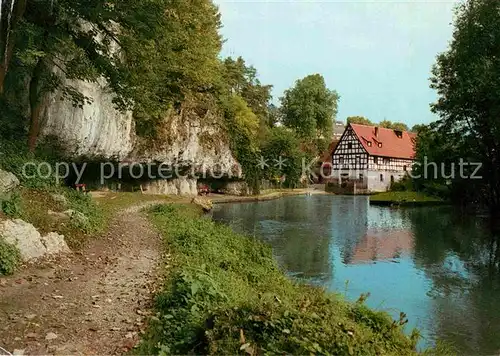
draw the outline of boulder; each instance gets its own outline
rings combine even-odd
[[[0,169],[0,196],[6,195],[8,193],[18,186],[20,183],[19,179],[13,174],[4,170]]]
[[[205,212],[209,212],[213,209],[213,205],[212,201],[208,199],[204,199],[199,197],[196,197],[192,199],[191,203],[200,206],[203,210]]]
[[[65,196],[61,194],[57,194],[53,193],[55,194],[51,194],[51,196],[55,202],[56,202],[64,206],[65,206],[69,203],[68,202]]]
[[[19,219],[13,220],[6,220],[0,223],[0,236],[2,236],[6,242],[15,246],[19,249],[22,261],[26,261],[44,256],[47,252],[45,245],[42,242],[40,234],[33,225]]]
[[[48,254],[69,253],[71,252],[64,239],[64,236],[54,232],[52,232],[40,238],[45,247]]]

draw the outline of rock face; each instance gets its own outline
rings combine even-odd
[[[84,105],[83,108],[74,107],[70,101],[61,99],[61,93],[56,93],[49,97],[44,114],[44,123],[42,127],[42,136],[55,136],[69,155],[74,158],[82,156],[123,159],[132,151],[134,140],[134,126],[131,112],[122,113],[116,110],[112,101],[114,95],[107,90],[104,82],[92,83],[81,81],[66,81],[85,96],[92,98],[92,103]]]
[[[0,169],[0,197],[4,196],[20,184],[20,183],[17,177],[13,174],[9,172]]]
[[[63,236],[56,233],[50,233],[42,237],[33,225],[19,219],[13,220],[6,220],[0,223],[0,235],[6,242],[15,246],[19,249],[22,260],[27,261],[45,256],[45,255],[50,254],[64,253],[71,252],[65,241]]]
[[[197,197],[196,197],[192,199],[191,203],[200,206],[203,210],[205,212],[210,212],[213,208],[213,202],[209,199]]]
[[[144,194],[169,195],[196,196],[198,195],[197,187],[197,181],[198,180],[184,177],[174,179],[170,180],[159,180],[151,181],[143,185]]]
[[[93,99],[92,103],[86,104],[82,108],[74,107],[70,101],[61,100],[61,93],[56,93],[49,98],[45,110],[41,136],[57,138],[70,158],[74,158],[82,156],[97,160],[113,159],[143,163],[155,161],[192,168],[197,172],[212,172],[226,175],[239,173],[239,166],[232,154],[226,135],[220,124],[222,114],[216,111],[215,103],[200,102],[194,99],[187,100],[179,110],[170,110],[159,125],[160,141],[143,138],[136,135],[133,117],[131,112],[122,113],[116,110],[112,102],[113,96],[106,88],[103,82],[98,84],[79,81],[68,81],[69,84],[86,96]]]
[[[236,181],[232,182],[229,182],[222,188],[220,190],[223,194],[240,196],[244,196],[249,195],[250,191],[248,186],[246,182],[242,181]]]

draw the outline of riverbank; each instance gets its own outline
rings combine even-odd
[[[283,189],[271,190],[263,191],[260,195],[242,196],[237,196],[217,194],[210,194],[208,197],[213,201],[211,202],[221,204],[226,203],[249,202],[266,201],[270,200],[279,199],[288,196],[310,195],[323,194],[330,194],[322,190],[311,188],[304,188],[302,189]]]
[[[370,196],[370,204],[374,205],[385,206],[421,206],[444,205],[449,203],[437,197],[427,195],[423,193],[410,191],[391,191],[389,192],[380,193]]]
[[[415,331],[410,337],[404,334],[402,328],[406,320],[393,321],[387,314],[371,310],[363,304],[362,298],[356,303],[345,302],[339,296],[326,293],[319,288],[298,284],[287,278],[278,267],[269,247],[258,241],[235,233],[228,227],[199,216],[199,212],[191,205],[164,205],[153,208],[148,216],[162,235],[166,259],[164,268],[168,271],[163,289],[156,298],[156,316],[152,321],[148,331],[137,349],[137,354],[157,354],[161,352],[168,354],[230,354],[247,353],[251,355],[266,353],[293,354],[319,353],[324,354],[416,354],[415,347],[418,337]]]

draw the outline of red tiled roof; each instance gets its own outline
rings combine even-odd
[[[415,155],[415,143],[416,134],[405,131],[402,131],[402,136],[400,139],[394,130],[381,127],[378,127],[378,134],[375,136],[375,126],[370,126],[355,124],[350,124],[358,138],[367,152],[371,155],[396,158],[414,159]],[[381,143],[382,147],[379,147],[379,143]],[[367,143],[371,141],[371,145]]]

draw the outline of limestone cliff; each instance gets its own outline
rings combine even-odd
[[[82,108],[74,107],[70,101],[61,100],[61,93],[54,94],[48,100],[42,127],[42,136],[55,136],[69,157],[87,157],[91,159],[113,159],[145,163],[154,161],[172,165],[180,165],[187,168],[192,168],[197,172],[204,172],[208,169],[227,175],[237,172],[237,163],[231,152],[226,134],[220,124],[221,120],[220,113],[210,108],[210,103],[201,103],[194,100],[184,103],[179,110],[171,110],[160,124],[160,139],[152,140],[136,136],[133,115],[129,112],[124,113],[116,110],[112,102],[113,94],[108,91],[103,83],[90,83],[72,80],[71,85],[83,94],[93,99],[92,104],[85,104]]]

